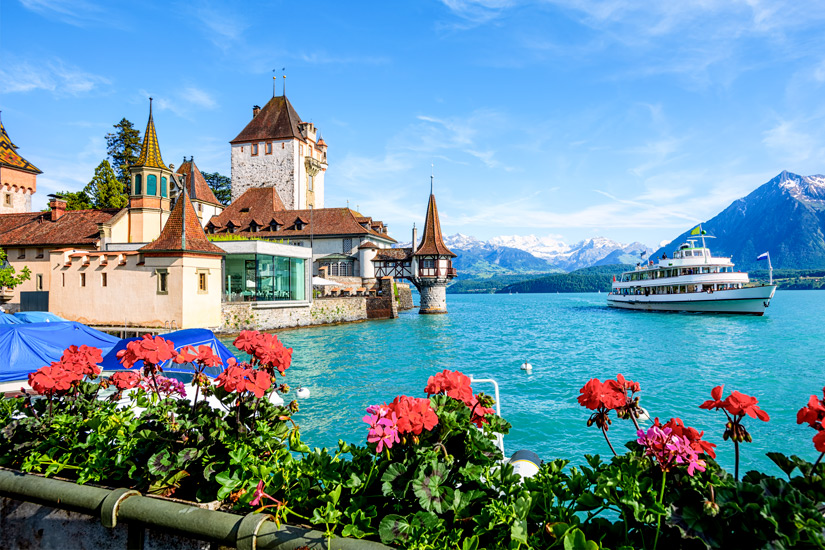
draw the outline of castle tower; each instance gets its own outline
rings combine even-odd
[[[37,168],[17,153],[17,147],[10,139],[0,119],[0,214],[11,213],[20,213],[31,212],[32,195],[36,192],[36,178],[42,171]]]
[[[131,182],[129,198],[130,217],[129,242],[148,242],[153,240],[159,235],[169,216],[170,208],[170,184],[172,180],[172,171],[163,163],[152,114],[152,101],[150,97],[150,112],[140,154],[135,164],[129,167]]]
[[[450,280],[456,276],[456,271],[452,266],[451,259],[457,255],[449,250],[444,243],[435,198],[431,188],[426,217],[420,244],[413,254],[410,279],[419,291],[420,295],[420,314],[440,314],[447,313],[446,304],[446,287]]]
[[[236,200],[247,190],[254,187],[274,187],[287,209],[324,209],[324,176],[327,166],[327,146],[312,123],[302,121],[288,99],[284,96],[273,97],[263,108],[253,106],[252,119],[231,143],[231,155],[232,201]]]

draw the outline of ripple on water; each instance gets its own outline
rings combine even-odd
[[[311,389],[313,397],[302,402],[296,421],[300,424],[303,438],[312,446],[335,446],[339,438],[363,444],[367,433],[361,420],[368,405],[386,402],[401,394],[421,396],[428,377],[444,369],[456,369],[479,378],[495,378],[501,386],[502,414],[514,427],[505,440],[508,453],[520,448],[534,449],[542,458],[561,457],[580,462],[583,454],[609,454],[599,430],[585,427],[588,412],[576,403],[579,388],[591,377],[613,378],[618,372],[642,384],[642,404],[654,417],[680,416],[689,425],[706,430],[706,438],[720,445],[719,459],[723,466],[732,467],[732,445],[721,442],[724,415],[697,409],[715,384],[755,395],[772,419],[767,423],[746,419],[755,442],[743,446],[743,469],[772,467],[763,453],[774,450],[816,459],[811,442],[812,429],[795,424],[796,411],[825,386],[825,348],[821,343],[825,321],[825,291],[779,291],[764,317],[638,312],[606,308],[604,294],[542,294],[449,296],[449,315],[423,316],[407,311],[395,320],[281,331],[279,338],[295,350],[286,381],[294,388],[300,384]],[[616,447],[635,436],[630,423],[615,420],[609,432]],[[518,368],[527,359],[534,367],[531,376]],[[492,394],[492,388],[477,385],[476,390]]]

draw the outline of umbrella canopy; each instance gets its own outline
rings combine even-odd
[[[233,358],[237,359],[231,351],[208,329],[186,329],[159,335],[165,339],[173,342],[177,351],[187,345],[196,347],[207,344],[223,361],[222,367],[207,367],[204,372],[213,378],[218,376],[226,367],[228,359]],[[125,370],[117,357],[117,352],[126,348],[128,343],[141,338],[128,338],[120,341],[105,355],[100,366],[105,371]],[[192,373],[194,369],[191,363],[177,364],[170,359],[160,366],[165,372],[175,372]],[[142,368],[144,361],[138,361],[134,364],[133,369]]]
[[[316,276],[312,276],[312,286],[337,286],[341,285],[341,283]]]
[[[73,345],[87,345],[101,349],[104,356],[119,341],[117,337],[98,331],[80,323],[67,321],[59,322],[0,325],[0,382],[7,382],[27,380],[28,374],[61,359],[65,349]]]

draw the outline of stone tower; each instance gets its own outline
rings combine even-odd
[[[152,114],[152,105],[150,97],[150,112],[140,154],[135,164],[129,167],[131,182],[129,198],[130,217],[129,242],[149,242],[158,237],[169,216],[170,210],[170,186],[174,173],[163,163]]]
[[[324,176],[327,166],[327,146],[312,123],[302,121],[288,99],[285,95],[273,97],[262,109],[254,105],[252,112],[253,118],[231,143],[231,197],[233,201],[251,187],[275,187],[287,210],[316,208],[324,208]]]
[[[17,147],[10,139],[0,119],[0,214],[31,212],[32,204],[32,196],[36,191],[36,178],[41,171],[17,153]]]
[[[419,246],[413,253],[411,265],[411,280],[420,293],[420,314],[440,314],[447,313],[446,304],[446,287],[450,280],[456,276],[456,271],[452,266],[451,259],[457,255],[449,250],[444,243],[435,198],[431,190],[423,232]]]

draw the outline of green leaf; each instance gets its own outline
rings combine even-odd
[[[461,550],[478,550],[479,541],[478,536],[473,535],[472,537],[467,538],[463,540]]]
[[[419,502],[425,510],[440,513],[447,509],[453,497],[452,489],[441,485],[446,481],[447,468],[442,464],[436,463],[429,468],[429,473],[424,470],[412,481],[412,487],[415,495],[419,498]]]
[[[592,493],[588,492],[583,494],[577,499],[576,498],[577,509],[581,511],[585,511],[595,509],[601,507],[603,504],[603,500]]]
[[[383,543],[404,542],[409,538],[410,529],[410,525],[407,519],[403,516],[391,514],[384,517],[380,523],[379,528],[379,534]]]
[[[574,529],[565,536],[564,541],[564,550],[598,550],[598,544],[592,541],[587,541],[583,532],[579,529]]]
[[[164,476],[172,470],[174,462],[170,452],[166,449],[163,449],[150,457],[148,461],[148,468],[150,473],[157,476]]]
[[[794,470],[797,468],[797,464],[790,459],[782,453],[774,452],[770,452],[766,454],[789,478]]]
[[[382,492],[384,496],[393,496],[401,499],[406,491],[406,485],[403,489],[392,487],[395,481],[406,473],[407,467],[402,463],[392,463],[381,477],[382,483]]]

